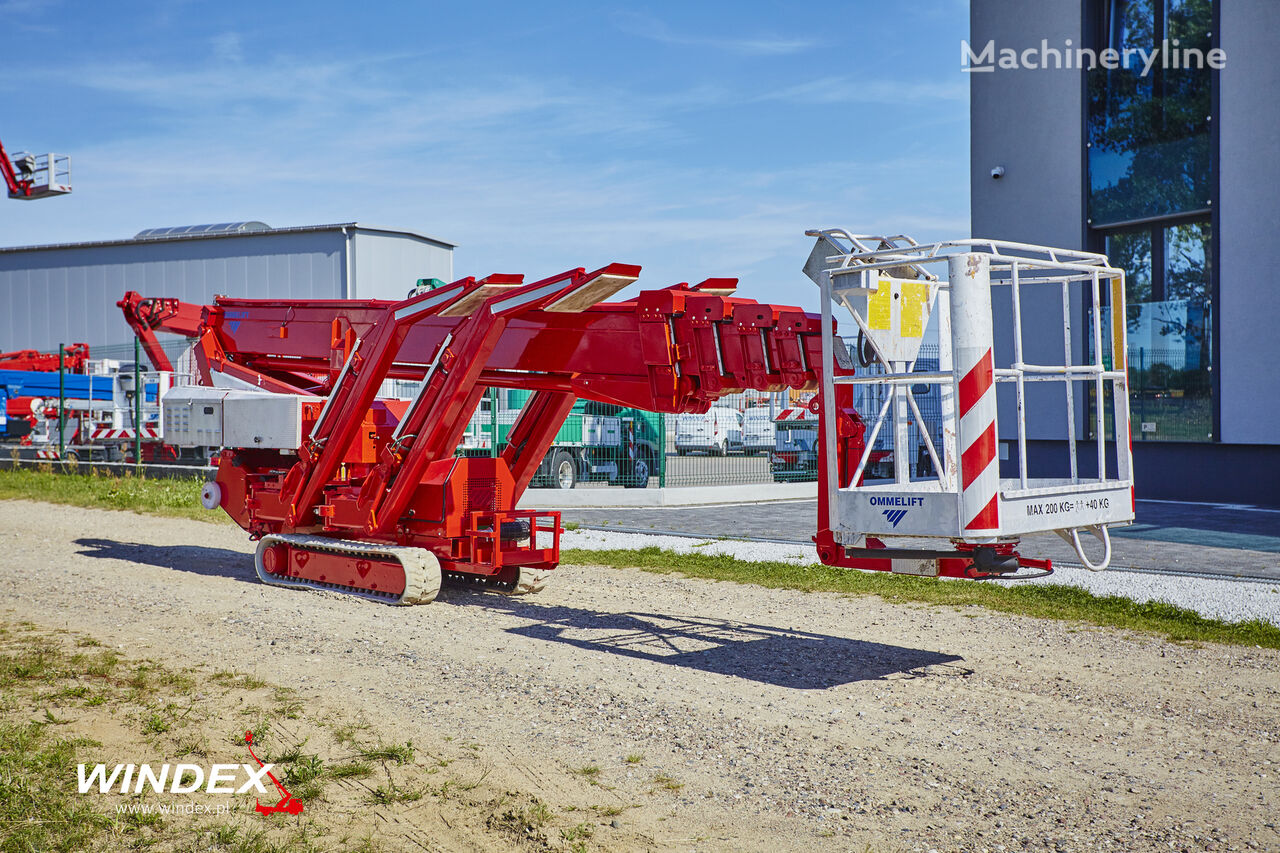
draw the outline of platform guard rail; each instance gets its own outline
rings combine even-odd
[[[921,244],[901,235],[887,237],[855,235],[840,228],[806,232],[818,239],[805,270],[822,292],[824,369],[821,393],[823,411],[834,409],[837,385],[873,385],[884,389],[882,406],[867,426],[866,448],[849,482],[860,483],[882,431],[897,448],[893,478],[844,486],[838,480],[835,418],[824,418],[825,472],[819,483],[826,514],[818,523],[836,547],[863,549],[867,537],[920,536],[950,539],[954,547],[997,546],[1033,532],[1056,531],[1073,545],[1083,565],[1100,571],[1111,561],[1109,526],[1129,524],[1135,516],[1125,348],[1124,274],[1099,254],[1003,241],[970,239]],[[1027,406],[1030,383],[1061,383],[1067,418],[1058,425],[1067,453],[1064,478],[1033,477],[1029,469],[1028,421],[1043,435],[1046,413]],[[1061,363],[1031,363],[1025,356],[1025,288],[1055,288],[1061,295]],[[933,465],[930,477],[913,476],[907,439],[907,424],[924,422],[912,388],[922,385],[939,387],[943,428],[940,447],[928,429],[917,432]],[[881,366],[882,372],[862,376],[835,369],[840,343],[831,323],[837,306],[846,310],[854,325],[841,331],[859,336],[854,350]],[[1012,329],[1010,352],[997,352],[992,293],[1007,287]],[[929,320],[933,321],[939,345],[937,371],[914,371]],[[1000,477],[999,440],[1010,439],[1017,449],[1016,476]],[[1013,423],[1000,424],[996,387],[1006,384],[1014,389]],[[1085,347],[1078,346],[1072,323],[1080,315],[1072,293],[1090,307]],[[1079,439],[1082,402],[1093,399],[1091,439]],[[903,572],[936,575],[936,560],[903,561]],[[1080,533],[1094,534],[1102,545],[1101,558],[1087,557]],[[1102,327],[1104,296],[1110,299],[1110,328]],[[1081,450],[1090,445],[1090,471],[1081,466]],[[1103,363],[1104,341],[1117,362],[1109,366]],[[1038,315],[1037,329],[1050,326]]]

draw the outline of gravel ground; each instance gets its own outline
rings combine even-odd
[[[0,546],[9,558],[0,578],[0,610],[45,626],[81,630],[137,654],[253,672],[317,702],[353,710],[384,730],[429,749],[446,738],[473,744],[497,784],[538,796],[560,811],[614,805],[624,812],[597,828],[590,845],[617,850],[1075,850],[1279,850],[1280,654],[1270,649],[1173,645],[1152,637],[995,614],[981,610],[889,605],[875,598],[793,592],[587,566],[563,566],[545,592],[524,600],[449,588],[432,606],[392,608],[333,594],[264,587],[252,578],[251,543],[233,527],[19,502],[0,502]]]
[[[1120,595],[1140,602],[1161,601],[1194,610],[1206,616],[1232,621],[1261,619],[1280,626],[1280,583],[1244,582],[1124,572],[1094,572],[1077,568],[1058,566],[1050,576],[1017,583],[1054,583],[1082,588],[1099,595]],[[567,531],[562,539],[562,547],[592,550],[631,549],[654,546],[680,553],[721,554],[751,561],[778,561],[805,565],[818,562],[812,549],[784,544],[586,530]]]

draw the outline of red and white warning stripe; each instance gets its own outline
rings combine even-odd
[[[775,419],[775,422],[792,421],[810,421],[817,420],[817,415],[811,412],[806,407],[792,407],[782,410]]]
[[[999,486],[999,466],[997,458],[996,409],[992,349],[987,349],[978,360],[962,377],[959,383],[958,403],[959,407],[959,436],[961,447],[962,518],[965,531],[994,530],[999,527],[999,506],[997,494]]]
[[[956,255],[949,259],[953,306],[952,347],[958,386],[957,392],[958,420],[957,436],[960,452],[961,499],[960,503],[961,527],[966,536],[997,535],[999,526],[999,464],[997,456],[996,415],[997,410],[992,345],[993,326],[990,287],[990,260],[985,254]]]
[[[120,429],[100,428],[92,431],[91,436],[93,440],[131,439],[135,437],[135,431],[131,428]],[[154,439],[159,437],[158,431],[155,427],[145,426],[142,429],[142,438],[147,439]]]
[[[47,459],[56,460],[60,458],[57,450],[36,450],[35,453],[37,459]]]

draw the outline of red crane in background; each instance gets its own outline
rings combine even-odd
[[[22,151],[11,158],[0,141],[0,169],[10,198],[22,200],[32,200],[71,193],[70,178],[70,156],[55,154],[32,154]]]

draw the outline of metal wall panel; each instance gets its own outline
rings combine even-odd
[[[194,303],[207,303],[217,294],[241,297],[318,299],[344,296],[344,240],[341,230],[279,233],[268,232],[216,239],[158,241],[0,253],[0,351],[27,348],[55,351],[59,343],[85,341],[94,346],[131,344],[132,335],[115,303],[128,290],[136,290],[146,296],[170,296]]]
[[[1079,72],[1027,69],[970,74],[971,232],[973,236],[1077,249],[1084,249],[1083,86]],[[1059,48],[1067,37],[1076,45],[1083,43],[1081,0],[1029,4],[1019,0],[973,0],[970,6],[970,46],[979,52],[990,38],[999,48],[1038,48],[1043,37]],[[1022,305],[1025,358],[1030,363],[1059,363],[1063,352],[1061,296],[1055,288],[1024,288]],[[1065,396],[1058,382],[1029,387],[1027,406],[1054,413],[1028,424],[1030,439],[1066,439]],[[996,288],[993,294],[997,351],[1005,354],[1005,367],[1013,350],[1010,288]],[[1016,439],[1016,405],[1006,386],[1000,389],[998,411],[1001,440]],[[1082,303],[1078,289],[1072,296],[1072,318],[1077,362],[1084,348]],[[1078,436],[1083,434],[1084,394],[1077,384],[1075,421]],[[1005,169],[1002,179],[994,180],[990,172],[999,165]]]
[[[1276,371],[1277,331],[1280,326],[1280,300],[1276,300],[1275,271],[1280,268],[1280,202],[1276,193],[1280,183],[1280,106],[1271,94],[1280,89],[1280,64],[1275,61],[1273,39],[1280,26],[1280,4],[1268,2],[1222,2],[1221,7],[1221,43],[1227,52],[1226,67],[1220,72],[1220,275],[1219,330],[1221,351],[1220,377],[1222,442],[1280,445],[1280,371]]]
[[[402,235],[358,230],[354,237],[355,246],[354,253],[355,285],[350,298],[403,299],[419,278],[439,278],[447,282],[453,280],[452,251],[449,247]],[[468,274],[483,275],[490,271],[480,272],[469,271]]]

